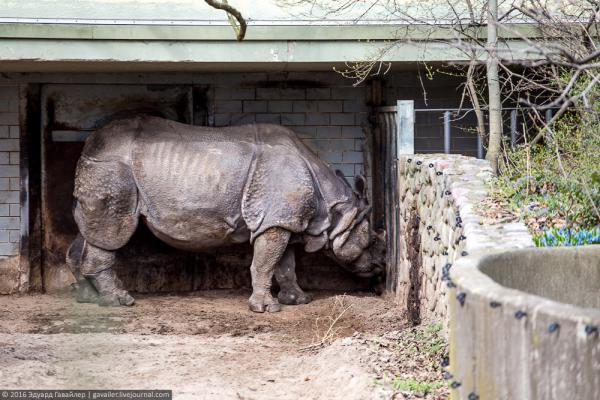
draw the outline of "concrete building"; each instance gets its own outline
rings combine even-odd
[[[385,19],[366,19],[357,24],[351,14],[337,19],[303,19],[269,2],[234,2],[250,22],[245,41],[237,42],[223,12],[208,7],[201,1],[175,0],[149,3],[121,0],[108,2],[80,1],[59,5],[56,1],[42,0],[27,3],[6,0],[0,15],[0,293],[65,289],[73,278],[64,264],[65,252],[76,231],[71,212],[74,167],[88,133],[115,118],[146,112],[192,124],[216,126],[266,122],[286,125],[294,129],[320,157],[349,178],[361,173],[371,177],[375,203],[386,189],[385,179],[376,179],[389,164],[378,164],[386,150],[374,138],[380,106],[395,106],[398,100],[413,100],[416,113],[414,147],[416,152],[440,152],[444,151],[442,111],[459,106],[461,79],[451,76],[428,81],[422,62],[437,68],[451,62],[465,61],[465,55],[443,40],[445,32]],[[248,281],[239,273],[217,272],[217,266],[229,265],[231,271],[248,265],[248,250],[207,258],[172,251],[141,233],[140,239],[122,254],[122,266],[134,256],[139,267],[120,269],[128,288],[139,291],[180,290],[239,287]],[[378,58],[392,64],[388,74],[375,76],[358,85],[333,70],[344,68],[346,62],[374,59],[387,41],[396,38],[400,29],[408,39]],[[299,278],[308,288],[365,287],[365,283],[345,275],[319,258],[306,257],[301,262],[306,270],[320,268],[320,279],[308,273]],[[477,155],[477,137],[466,129],[468,119],[454,123],[451,152]],[[518,48],[523,45],[518,39],[507,38],[506,45]]]

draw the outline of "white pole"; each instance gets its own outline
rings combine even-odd
[[[415,118],[414,109],[414,100],[398,100],[396,111],[397,136],[396,140],[397,146],[397,155],[404,154],[414,154],[415,150],[414,145],[414,122]]]

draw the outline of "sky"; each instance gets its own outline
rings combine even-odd
[[[3,5],[0,9],[0,18],[52,18],[89,19],[192,20],[225,21],[226,17],[223,11],[213,9],[202,0],[44,0],[2,0]],[[354,20],[362,16],[364,20],[380,20],[390,18],[390,12],[383,7],[370,7],[374,0],[357,0],[354,6],[350,9],[329,14],[318,7],[311,7],[308,0],[303,6],[285,6],[284,3],[296,2],[299,0],[229,0],[229,3],[239,9],[247,20],[252,21],[268,20],[289,21],[301,19],[321,19],[325,18],[335,20]],[[344,2],[344,0],[318,0],[318,3],[333,7]],[[404,5],[418,0],[396,0],[396,4]],[[435,2],[437,0],[419,0],[419,4]],[[383,1],[379,3],[393,3]],[[365,17],[364,12],[368,11]]]
[[[202,0],[1,0],[0,19],[13,18],[26,18],[104,20],[110,19],[130,20],[204,21],[206,23],[226,23],[226,14],[209,6]],[[456,10],[466,11],[466,4],[464,0],[351,0],[353,7],[340,11],[326,13],[324,10],[333,10],[349,0],[229,0],[230,4],[240,10],[247,21],[277,21],[281,22],[304,20],[333,20],[354,21],[360,18],[363,23],[368,21],[397,20],[400,16],[390,11],[394,7],[417,17],[430,20],[435,16],[437,21],[442,17],[447,16],[450,9],[449,4]],[[482,5],[488,0],[472,0],[476,12],[486,12]],[[580,0],[540,0],[556,5]],[[507,6],[514,0],[499,0],[500,9]],[[284,3],[303,3],[303,6],[285,6]],[[325,5],[324,9],[310,5],[314,3]]]

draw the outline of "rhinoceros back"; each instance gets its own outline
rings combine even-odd
[[[165,240],[170,238],[183,243],[192,243],[191,247],[214,246],[228,243],[228,239],[237,232],[243,234],[244,223],[241,217],[241,198],[254,150],[251,136],[245,135],[243,131],[232,130],[224,134],[215,129],[194,127],[158,119],[143,121],[141,128],[132,145],[131,154],[132,171],[143,203],[142,212],[152,230]]]
[[[327,209],[321,209],[312,170],[294,134],[282,127],[271,125],[250,125],[226,128],[195,127],[168,121],[154,119],[143,124],[133,143],[131,155],[132,168],[145,208],[143,212],[154,229],[179,241],[201,241],[209,246],[227,242],[230,237],[238,235],[233,241],[245,241],[244,232],[249,233],[251,241],[267,229],[273,227],[281,227],[293,232],[317,231],[321,233],[328,225]],[[323,218],[314,218],[321,213]]]
[[[293,232],[319,236],[330,226],[329,209],[335,202],[347,199],[347,190],[321,161],[303,145],[293,133],[285,128],[273,125],[253,125],[225,128],[215,128],[191,126],[153,117],[145,117],[128,121],[124,126],[130,126],[129,133],[122,129],[114,131],[109,127],[94,134],[86,145],[82,158],[102,161],[111,160],[121,165],[127,164],[137,188],[138,210],[145,218],[148,226],[162,239],[174,245],[199,250],[253,239],[270,227],[281,227]],[[116,222],[106,221],[107,226]]]

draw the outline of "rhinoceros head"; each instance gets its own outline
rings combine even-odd
[[[335,257],[341,265],[351,272],[363,277],[369,277],[380,275],[383,271],[385,255],[385,244],[384,233],[375,233],[371,227],[369,219],[370,211],[366,195],[366,185],[365,178],[359,175],[355,179],[352,204],[343,204],[338,208],[339,220],[331,235],[332,239],[331,248]]]

